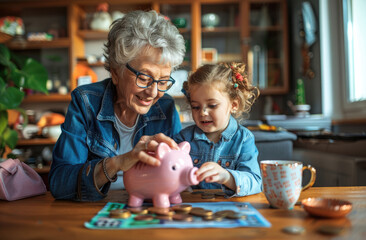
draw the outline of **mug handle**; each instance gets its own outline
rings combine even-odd
[[[302,171],[307,170],[309,170],[311,172],[311,176],[308,184],[303,187],[302,186],[302,191],[304,191],[313,186],[315,182],[316,178],[316,169],[310,165],[306,165],[308,166],[303,166]]]

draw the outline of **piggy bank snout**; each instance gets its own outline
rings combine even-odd
[[[195,167],[187,169],[185,173],[183,174],[184,180],[184,184],[189,186],[191,185],[195,185],[199,184],[199,182],[197,178],[196,174],[195,174],[198,169],[197,167]]]

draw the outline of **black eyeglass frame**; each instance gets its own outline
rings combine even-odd
[[[155,82],[157,83],[157,87],[158,91],[163,92],[164,92],[168,91],[175,83],[177,81],[170,76],[169,80],[156,80],[151,76],[140,72],[131,67],[127,62],[126,65],[126,66],[128,70],[129,70],[136,75],[135,83],[138,87],[143,88],[145,89],[149,87]],[[139,86],[137,83],[137,78],[141,75],[142,75],[152,79],[151,83],[145,87]],[[172,82],[172,84],[168,89],[164,90],[159,89],[159,82]]]

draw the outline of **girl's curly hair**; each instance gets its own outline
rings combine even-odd
[[[233,115],[235,118],[241,117],[247,117],[255,100],[259,97],[260,93],[259,89],[255,86],[253,86],[246,73],[245,70],[246,65],[242,63],[221,63],[216,65],[208,64],[204,65],[199,68],[193,73],[189,76],[188,81],[184,82],[182,91],[186,96],[189,102],[190,101],[189,97],[190,89],[193,86],[199,84],[211,84],[222,83],[224,87],[223,90],[227,92],[231,101],[238,100],[239,106],[237,110]],[[246,116],[241,115],[246,114]]]

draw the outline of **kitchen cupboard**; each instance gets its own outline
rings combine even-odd
[[[123,13],[136,9],[145,10],[153,9],[169,17],[173,22],[179,19],[184,19],[186,24],[178,28],[185,39],[187,52],[181,68],[190,71],[194,70],[204,63],[242,61],[248,64],[247,72],[249,76],[260,89],[262,94],[286,94],[289,87],[287,5],[286,0],[188,0],[184,1],[172,0],[157,0],[153,1],[139,0],[105,0],[109,5],[109,12],[119,11]],[[103,44],[107,37],[107,32],[90,30],[90,22],[97,5],[102,1],[90,0],[67,0],[63,1],[12,1],[0,3],[0,17],[7,16],[17,16],[23,19],[26,32],[57,32],[57,36],[51,41],[11,41],[6,44],[14,51],[34,57],[42,62],[49,71],[49,77],[53,84],[49,95],[32,94],[26,97],[25,101],[63,101],[67,102],[71,99],[69,94],[77,85],[77,80],[72,78],[72,73],[79,59],[84,59],[89,54],[88,49],[100,49],[99,55],[102,55]],[[207,16],[213,16],[217,18],[217,22],[213,25],[207,24]],[[67,87],[67,94],[62,95],[57,92],[59,86]],[[100,62],[95,62],[90,67],[102,69],[104,65]],[[94,40],[99,44],[88,47]]]
[[[195,70],[203,64],[208,63],[241,61],[247,64],[248,75],[260,89],[262,95],[287,94],[289,87],[289,68],[287,4],[286,0],[158,0],[105,0],[109,5],[109,14],[118,11],[123,13],[133,10],[146,10],[153,9],[163,14],[171,19],[172,23],[176,24],[186,43],[186,55],[180,69],[188,73]],[[61,103],[67,105],[71,99],[70,93],[78,84],[77,79],[73,79],[73,71],[77,63],[86,59],[89,55],[103,56],[103,44],[106,40],[108,33],[103,31],[90,30],[90,22],[100,1],[94,0],[34,1],[0,1],[0,18],[6,16],[15,16],[23,18],[26,33],[35,32],[52,32],[56,36],[50,41],[27,41],[25,35],[23,41],[9,41],[5,44],[12,50],[23,55],[32,57],[43,63],[48,70],[51,85],[49,95],[34,93],[27,95],[24,101],[28,107],[33,106],[36,110],[39,102],[46,102],[50,104]],[[53,146],[55,142],[49,139],[33,139],[18,141],[18,147],[30,147],[42,145],[48,145]],[[104,69],[102,60],[88,64],[94,70],[108,76]],[[175,96],[178,105],[184,111],[185,99],[181,96]],[[58,90],[62,87],[68,90],[61,95]]]
[[[0,17],[11,16],[20,17],[23,21],[26,34],[21,38],[18,37],[5,43],[12,51],[20,55],[32,57],[42,63],[48,71],[50,80],[49,95],[34,93],[27,95],[24,102],[40,102],[44,101],[51,102],[61,102],[70,100],[70,96],[68,93],[70,89],[70,73],[72,70],[72,61],[74,57],[72,49],[73,44],[69,18],[70,14],[70,10],[67,4],[52,1],[42,2],[26,1],[28,2],[0,2]],[[55,38],[51,41],[26,41],[26,35],[28,33],[43,33],[53,31]],[[60,87],[64,90],[61,95],[58,91]]]

